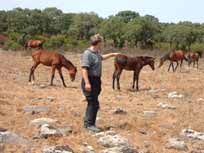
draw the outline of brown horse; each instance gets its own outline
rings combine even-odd
[[[180,68],[182,67],[183,61],[184,60],[188,61],[188,60],[185,56],[185,55],[184,51],[180,50],[175,50],[177,51],[173,51],[166,54],[160,58],[160,61],[159,68],[163,65],[166,60],[169,60],[170,62],[169,69],[168,67],[168,71],[169,73],[171,67],[172,65],[172,69],[174,73],[178,67],[179,63],[180,60]],[[176,62],[177,65],[176,66],[175,68],[173,63]]]
[[[35,48],[42,49],[43,48],[43,44],[44,42],[40,40],[30,40],[26,42],[24,47],[26,48],[24,49],[28,49]]]
[[[130,71],[134,71],[133,79],[133,83],[132,87],[134,90],[135,86],[135,81],[136,83],[136,89],[138,92],[139,88],[139,84],[138,86],[139,80],[139,75],[141,70],[145,65],[149,65],[152,69],[153,71],[155,68],[154,66],[155,62],[155,58],[146,56],[130,57],[123,55],[117,55],[114,62],[115,68],[115,72],[114,70],[113,77],[112,88],[115,89],[115,79],[117,79],[117,89],[120,90],[120,76],[122,72],[123,69]]]
[[[187,56],[188,60],[188,64],[189,68],[190,66],[193,61],[193,66],[194,68],[196,63],[197,65],[197,70],[199,66],[199,64],[198,63],[200,58],[202,58],[202,53],[203,55],[202,51],[196,51],[198,52],[193,52],[188,54]]]
[[[4,44],[8,39],[8,37],[4,35],[1,35],[0,33],[0,46],[3,45],[4,45]]]
[[[34,62],[34,64],[31,69],[30,72],[29,78],[29,82],[31,82],[31,78],[33,78],[33,82],[35,80],[34,73],[35,70],[39,64],[43,64],[43,65],[52,67],[51,84],[50,82],[51,87],[53,85],[53,81],[55,74],[55,70],[57,69],[61,78],[62,82],[64,87],[66,87],[66,85],[64,81],[64,78],[62,72],[62,67],[63,67],[68,70],[71,80],[72,82],[73,80],[74,82],[77,71],[76,67],[68,60],[62,55],[58,53],[54,52],[50,52],[42,50],[37,50],[32,53],[32,57]]]

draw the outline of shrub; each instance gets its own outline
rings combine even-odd
[[[198,43],[196,43],[192,45],[191,49],[192,51],[196,51],[200,50],[204,51],[204,44]]]
[[[57,36],[53,36],[45,42],[43,46],[46,48],[51,49],[62,48],[64,44],[66,38],[64,37],[66,36],[58,35]]]
[[[17,50],[21,49],[22,47],[20,44],[12,40],[7,40],[9,41],[6,41],[4,45],[4,49],[8,50],[9,49],[16,51]]]

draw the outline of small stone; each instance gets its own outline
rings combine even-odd
[[[169,149],[174,149],[186,151],[188,150],[187,146],[184,141],[182,141],[176,138],[170,138],[168,141],[167,146],[165,146]]]
[[[41,127],[40,132],[40,138],[47,138],[51,136],[59,137],[63,136],[59,129],[53,127],[47,124],[43,124]]]
[[[183,131],[182,129],[181,135],[188,138],[197,140],[201,140],[204,141],[204,133],[198,132],[191,129],[184,129]]]
[[[151,89],[147,92],[151,93],[155,93],[165,91],[165,89]]]
[[[57,110],[61,113],[64,113],[65,112],[65,108],[63,107],[61,107]]]
[[[48,102],[53,102],[55,99],[55,97],[49,96],[47,98]]]
[[[118,108],[112,112],[115,114],[127,114],[127,113],[124,109],[120,108]]]
[[[35,119],[31,121],[31,124],[36,125],[40,125],[38,126],[45,124],[53,124],[57,122],[57,120],[48,118],[37,118],[39,119]]]
[[[71,132],[72,134],[72,129],[69,127],[65,128],[59,128],[59,132],[64,136],[66,136],[70,134]]]
[[[22,145],[27,145],[31,143],[31,142],[27,140],[27,139],[23,137],[18,135],[18,134],[10,132],[11,131],[6,131],[4,132],[0,132],[0,143],[7,144]]]
[[[178,94],[175,90],[174,92],[172,92],[168,94],[168,98],[183,98],[183,95],[182,94]]]
[[[110,132],[102,132],[100,136],[98,135],[99,136],[98,143],[105,147],[111,148],[113,147],[126,146],[130,146],[127,140],[127,139],[124,138],[119,135],[114,133],[112,131]]]
[[[95,151],[93,147],[87,144],[83,144],[80,149],[81,153],[95,153]]]
[[[46,106],[27,106],[23,108],[24,112],[29,113],[34,113],[32,114],[39,113],[43,113],[44,112],[45,113],[49,111],[49,108]]]
[[[112,131],[108,131],[104,132],[97,133],[94,135],[98,138],[103,137],[105,135],[112,135],[112,136],[116,135],[116,132]]]
[[[43,153],[74,153],[74,151],[68,146],[53,146],[51,147],[47,147],[43,149]]]
[[[202,98],[197,99],[198,102],[204,102],[204,99]]]
[[[46,88],[46,85],[42,84],[38,87],[40,87],[42,89]]]
[[[147,131],[144,129],[140,129],[139,132],[144,135],[147,135]]]
[[[43,124],[40,129],[39,136],[39,138],[47,138],[51,136],[59,137],[64,136],[66,136],[70,134],[71,132],[72,134],[72,129],[70,128],[57,128],[48,124]]]
[[[136,150],[130,147],[124,146],[118,146],[120,147],[115,147],[103,150],[103,151],[100,152],[102,153],[138,153]]]
[[[118,101],[121,101],[124,97],[120,95],[117,95],[116,98]]]
[[[144,111],[144,116],[147,117],[152,118],[150,117],[155,117],[157,114],[157,112],[153,111]]]
[[[172,109],[172,110],[176,109],[176,107],[168,104],[163,103],[159,103],[158,106],[164,109]]]

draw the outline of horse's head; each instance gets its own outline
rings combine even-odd
[[[151,70],[155,70],[155,58],[147,56],[143,57],[143,59],[144,65],[148,65],[153,69]]]
[[[153,69],[151,70],[155,70],[155,58],[151,57],[149,60],[149,66]]]
[[[72,82],[73,81],[74,81],[76,76],[77,70],[77,68],[75,66],[71,69],[69,69],[69,74]]]

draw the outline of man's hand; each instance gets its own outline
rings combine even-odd
[[[91,84],[90,83],[86,83],[85,86],[85,90],[89,92],[91,92],[92,88],[91,90]]]
[[[113,53],[113,57],[114,56],[120,55],[120,53]]]
[[[103,59],[104,60],[108,59],[112,57],[114,57],[120,54],[121,53],[110,53],[108,54],[102,55]]]

